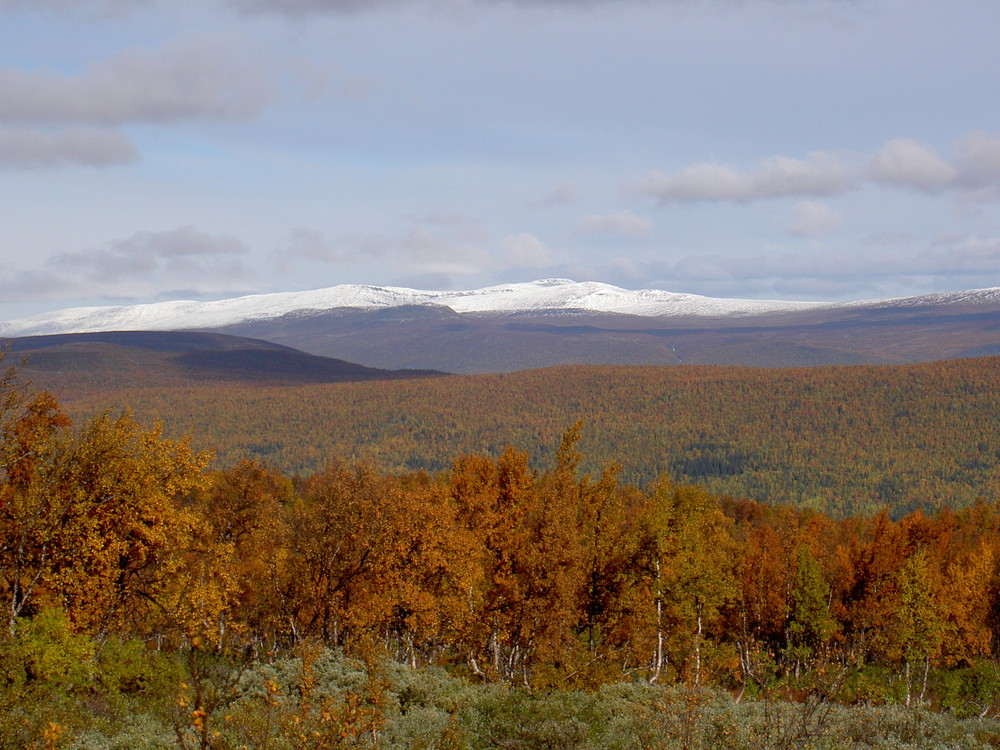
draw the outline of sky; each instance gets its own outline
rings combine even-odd
[[[1000,3],[991,0],[463,0],[0,0],[0,320],[62,308],[304,290],[349,283],[449,290],[559,277],[722,297],[833,301],[871,299],[1000,286]]]

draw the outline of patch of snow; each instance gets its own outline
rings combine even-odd
[[[1000,304],[1000,287],[995,287],[954,292],[933,293],[919,296],[859,301],[842,303],[836,307],[842,308],[863,307],[879,309],[934,306],[945,306],[975,304]]]

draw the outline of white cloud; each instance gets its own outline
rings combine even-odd
[[[847,191],[853,185],[849,170],[831,155],[815,151],[802,160],[780,155],[763,160],[754,170],[745,171],[733,166],[714,163],[703,163],[684,168],[672,174],[657,172],[626,187],[627,192],[654,199],[661,203],[705,201],[727,201],[744,202],[762,199],[782,197],[836,195]]]
[[[802,237],[813,238],[824,234],[841,223],[841,216],[824,203],[815,201],[802,201],[793,208],[791,219],[788,226],[789,231],[794,235]]]
[[[446,227],[461,227],[470,228],[479,226],[479,222],[475,219],[461,212],[455,211],[431,211],[420,214],[408,214],[403,217],[415,224],[427,224]]]
[[[634,198],[653,199],[662,205],[681,202],[748,202],[757,200],[794,197],[807,198],[839,195],[868,183],[935,194],[948,190],[961,190],[963,198],[1000,199],[1000,138],[976,131],[959,140],[955,147],[956,157],[950,160],[928,145],[909,138],[890,139],[875,153],[867,157],[863,168],[853,166],[852,159],[839,158],[827,152],[814,152],[801,159],[778,155],[763,160],[751,169],[713,162],[693,164],[670,173],[653,171],[647,177],[626,182],[623,191]]]
[[[235,52],[231,39],[194,34],[171,42],[156,50],[132,49],[118,53],[78,74],[0,67],[0,169],[37,169],[76,165],[99,166],[132,162],[139,158],[138,149],[121,128],[132,124],[167,123],[189,120],[247,120],[256,116],[272,99],[271,81],[255,63],[244,60]]]
[[[745,296],[831,300],[842,299],[879,298],[932,291],[937,288],[958,289],[1000,285],[1000,237],[962,235],[943,237],[919,246],[908,243],[874,244],[857,251],[840,252],[817,248],[772,247],[750,257],[713,253],[683,256],[670,261],[658,260],[608,267],[606,276],[626,285],[639,284],[716,296]]]
[[[958,175],[956,168],[928,146],[915,140],[906,138],[897,138],[888,142],[874,155],[869,164],[869,173],[874,180],[883,184],[932,192],[940,191],[953,183]]]
[[[185,226],[172,230],[153,232],[139,232],[125,239],[113,241],[104,246],[83,251],[58,254],[49,261],[50,267],[58,273],[82,277],[97,285],[146,280],[153,276],[162,276],[189,284],[192,278],[202,282],[244,276],[245,271],[236,256],[247,255],[248,249],[242,241],[230,235],[210,234],[191,226]]]
[[[242,120],[256,116],[272,98],[270,82],[254,65],[238,59],[227,50],[224,40],[201,35],[173,42],[155,51],[136,49],[121,52],[77,75],[38,71],[27,71],[12,67],[0,68],[0,122],[25,124],[30,123],[118,125],[128,123],[160,123],[191,119]]]
[[[534,200],[528,202],[528,206],[532,208],[547,208],[576,202],[579,198],[579,190],[577,186],[572,183],[564,183],[557,186],[544,195]]]
[[[605,214],[589,215],[583,218],[575,229],[575,233],[580,234],[596,233],[601,234],[613,234],[631,238],[647,237],[653,232],[654,224],[649,218],[639,216],[628,210],[621,210]]]
[[[1000,180],[1000,137],[993,137],[981,132],[974,132],[961,139],[957,146],[958,156],[956,161],[960,172],[960,179],[964,185],[979,186],[991,184],[996,185]]]
[[[200,256],[243,255],[249,251],[242,241],[232,235],[209,234],[191,226],[184,226],[173,230],[157,232],[139,232],[128,239],[112,244],[116,251],[124,253],[138,253],[155,257],[168,258]]]
[[[491,266],[490,256],[483,248],[485,234],[478,222],[461,214],[436,213],[403,217],[418,224],[395,235],[347,235],[332,239],[316,229],[300,228],[291,231],[273,255],[277,270],[283,273],[292,271],[299,260],[341,265],[377,261],[407,276],[443,277],[449,274],[465,274],[481,271]]]
[[[309,260],[333,263],[343,262],[349,259],[348,254],[340,247],[330,242],[322,232],[313,229],[303,228],[296,228],[289,233],[284,246],[277,254],[278,259],[299,258]]]
[[[250,251],[242,241],[229,235],[208,233],[190,226],[159,232],[139,232],[127,238],[113,241],[101,246],[76,252],[66,252],[51,256],[40,270],[9,273],[0,288],[0,293],[9,301],[63,300],[91,296],[128,300],[161,295],[171,296],[169,290],[184,290],[188,294],[211,294],[231,291],[252,275],[242,259]]]
[[[949,266],[953,271],[968,274],[1000,274],[1000,238],[993,237],[965,236],[966,237],[948,238],[936,241],[935,246],[943,249]]]
[[[0,170],[9,169],[19,170],[61,167],[66,165],[105,166],[129,163],[139,159],[139,154],[131,141],[122,133],[115,130],[80,127],[73,127],[53,132],[32,130],[20,128],[0,128]]]
[[[474,244],[442,237],[416,226],[408,232],[398,241],[395,255],[399,262],[422,273],[448,274],[461,273],[473,273],[489,267],[491,262],[488,254],[482,249]]]
[[[503,264],[519,268],[538,268],[550,266],[552,262],[551,254],[548,247],[533,234],[525,232],[503,238],[500,243],[503,254]]]

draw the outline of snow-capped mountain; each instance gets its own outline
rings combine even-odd
[[[256,339],[375,368],[433,370],[461,373],[498,372],[566,364],[734,364],[773,367],[830,364],[898,363],[1000,354],[1000,288],[892,299],[833,304],[801,302],[719,299],[655,290],[632,291],[601,283],[551,279],[465,291],[425,291],[392,287],[344,285],[304,292],[255,295],[211,302],[177,301],[128,306],[76,308],[0,323],[0,338],[133,331],[157,332],[208,331]]]
[[[343,285],[303,292],[260,294],[209,302],[177,301],[121,306],[71,308],[0,323],[0,336],[11,337],[120,330],[175,330],[212,329],[295,314],[309,314],[339,309],[374,310],[408,306],[439,306],[460,313],[511,315],[519,313],[553,311],[579,311],[635,315],[646,317],[684,316],[728,316],[808,309],[823,306],[816,303],[728,299],[721,299],[657,290],[633,291],[598,282],[575,282],[563,279],[547,279],[526,283],[509,284],[468,291],[428,291],[394,287]]]

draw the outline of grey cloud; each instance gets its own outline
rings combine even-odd
[[[485,243],[489,240],[489,233],[478,219],[460,212],[446,211],[434,211],[423,214],[411,214],[404,217],[415,225],[410,237],[422,231],[429,236],[431,232],[446,235],[448,244],[472,247]]]
[[[539,198],[528,202],[528,206],[532,208],[548,208],[575,202],[579,197],[579,190],[573,183],[563,183]]]
[[[72,165],[94,166],[99,167],[129,163],[137,160],[140,156],[131,141],[123,134],[114,130],[86,128],[77,127],[55,132],[38,131],[15,128],[0,128],[0,169],[20,170],[50,168]]]
[[[472,6],[496,3],[496,0],[220,0],[220,4],[248,13],[273,13],[291,16],[303,16],[321,13],[340,14],[373,11],[407,5],[425,5],[433,8],[460,9]],[[0,9],[33,9],[44,8],[58,11],[95,13],[105,15],[112,15],[156,4],[156,0],[0,0]],[[506,0],[509,4],[525,6],[573,6],[588,7],[622,0]],[[630,0],[640,5],[648,0]]]
[[[111,242],[104,246],[77,252],[60,253],[51,259],[50,266],[57,272],[68,277],[82,277],[99,286],[139,280],[152,275],[183,279],[189,284],[192,277],[201,282],[245,277],[247,271],[238,257],[248,253],[248,248],[237,238],[227,235],[210,234],[193,227],[186,226],[163,232],[139,232],[126,239]]]
[[[913,188],[927,192],[937,192],[947,187],[954,182],[958,175],[958,170],[929,146],[908,138],[897,138],[886,143],[874,156],[869,165],[869,173],[875,181],[890,185]]]
[[[935,244],[936,247],[943,249],[950,268],[957,272],[974,275],[991,273],[996,274],[1000,273],[1000,238],[992,237],[968,236],[938,240]]]
[[[1000,138],[981,132],[973,132],[960,139],[954,146],[955,157],[948,161],[928,146],[908,139],[896,139],[887,143],[872,159],[869,171],[872,178],[884,184],[918,189],[932,194],[946,189],[960,191],[962,199],[994,201],[1000,199]]]
[[[229,0],[230,5],[241,10],[253,12],[273,12],[294,15],[299,15],[317,12],[355,12],[399,5],[404,0]]]
[[[629,238],[647,237],[652,233],[654,226],[653,222],[647,218],[639,216],[628,210],[621,210],[599,215],[589,215],[583,218],[575,229],[575,234],[588,234],[592,233],[605,234],[614,234]]]
[[[469,273],[489,264],[489,255],[479,247],[484,234],[477,224],[468,225],[463,221],[456,224],[446,221],[436,225],[435,232],[419,224],[395,236],[349,236],[331,240],[321,232],[310,229],[293,230],[275,256],[279,270],[286,271],[293,267],[297,260],[315,261],[333,264],[343,264],[378,258],[385,259],[402,271],[429,274]]]
[[[44,9],[54,11],[100,17],[116,16],[135,8],[155,4],[155,0],[0,0],[0,10],[15,10],[26,9],[34,11]]]
[[[817,237],[836,227],[841,222],[841,217],[824,203],[813,201],[804,201],[799,203],[794,207],[791,220],[788,227],[790,233],[797,236],[811,238]]]
[[[434,9],[449,11],[459,11],[477,7],[502,4],[524,7],[572,7],[584,9],[603,6],[632,4],[636,5],[661,4],[683,5],[691,0],[225,0],[230,6],[245,12],[267,12],[298,16],[317,13],[351,13],[372,11],[404,5],[424,5]],[[803,4],[817,7],[836,6],[844,4],[844,0],[819,1]],[[723,7],[740,2],[740,0],[714,0],[711,4]],[[779,3],[783,0],[762,0],[766,2]]]
[[[655,199],[662,204],[674,202],[719,201],[747,202],[761,199],[792,196],[820,196],[841,194],[853,186],[849,170],[830,155],[817,152],[808,155],[804,160],[783,156],[776,156],[763,160],[754,171],[745,171],[732,166],[715,163],[703,163],[684,168],[672,174],[655,172],[645,179],[636,181],[626,187],[627,193]]]
[[[479,221],[461,212],[445,211],[433,211],[421,214],[408,214],[403,217],[414,224],[428,224],[441,226],[462,227],[466,227],[479,226]]]
[[[41,269],[30,271],[6,269],[0,287],[0,293],[8,302],[68,300],[96,297],[126,301],[153,295],[174,298],[180,289],[192,296],[234,292],[240,279],[250,279],[250,273],[241,259],[248,249],[239,240],[230,236],[210,234],[192,227],[181,227],[163,232],[139,232],[125,239],[113,241],[101,246],[75,252],[64,252],[48,258]]]
[[[519,268],[540,268],[549,266],[552,262],[551,252],[547,246],[533,234],[526,232],[504,237],[500,244],[503,255],[503,263]]]
[[[857,300],[858,290],[868,290],[872,297],[894,296],[900,289],[968,288],[1000,284],[1000,237],[961,236],[940,238],[921,247],[903,249],[895,243],[869,247],[860,252],[831,253],[828,248],[821,252],[786,249],[752,256],[729,256],[721,254],[691,255],[672,261],[654,261],[613,268],[618,274],[659,287],[719,296],[754,294],[759,297],[769,297],[836,300],[847,294]]]
[[[153,52],[138,49],[121,52],[76,76],[40,71],[26,71],[10,67],[0,69],[0,123],[85,123],[106,125],[140,122],[170,122],[187,119],[246,119],[258,113],[271,99],[271,88],[266,77],[252,65],[222,51],[219,39],[196,37],[173,43]]]
[[[342,262],[349,259],[343,249],[331,243],[323,233],[316,230],[304,228],[297,228],[290,233],[284,247],[279,253],[279,257],[290,257],[334,263]]]
[[[490,258],[486,252],[472,244],[439,236],[419,227],[414,227],[399,240],[397,257],[399,261],[414,268],[418,268],[424,273],[438,273],[442,274],[469,273],[481,270],[490,265]]]
[[[5,302],[44,302],[57,300],[74,299],[83,289],[78,279],[68,279],[52,271],[25,271],[7,266],[1,269],[0,278],[0,294]]]
[[[603,6],[628,4],[641,5],[661,3],[683,5],[691,0],[218,0],[221,4],[245,13],[272,13],[294,17],[318,14],[344,14],[370,12],[410,5],[423,5],[435,10],[458,12],[481,6],[501,4],[524,7],[565,7],[586,9]],[[94,15],[114,15],[159,4],[157,0],[0,0],[0,9],[45,9]],[[802,5],[819,9],[848,4],[851,0],[817,0]],[[711,4],[722,7],[740,2],[740,0],[711,0]],[[761,0],[761,2],[781,3],[783,0]]]
[[[867,176],[883,185],[915,189],[934,194],[945,190],[961,190],[964,198],[996,200],[1000,189],[1000,138],[981,132],[973,132],[960,139],[955,146],[955,157],[949,161],[930,147],[912,139],[900,138],[889,141],[870,159]]]
[[[964,184],[977,186],[1000,183],[1000,137],[993,137],[981,132],[973,132],[958,142],[957,148],[958,154],[956,161],[960,172],[960,179]]]
[[[449,10],[458,10],[472,6],[492,3],[496,4],[496,0],[227,0],[229,5],[245,12],[267,12],[298,16],[316,13],[356,13],[391,8],[403,5],[424,5],[434,8]],[[554,0],[513,0],[512,4],[523,5],[578,5],[587,6],[610,0]]]
[[[230,235],[219,235],[209,234],[191,226],[183,226],[173,230],[158,232],[140,232],[127,239],[113,243],[112,247],[117,253],[143,255],[151,257],[168,258],[199,256],[239,255],[247,253],[248,249],[242,241]]]
[[[1000,199],[1000,138],[976,131],[964,137],[956,145],[954,158],[949,160],[927,145],[913,139],[898,138],[888,141],[859,168],[826,152],[814,152],[801,159],[778,155],[764,160],[751,170],[714,162],[694,164],[671,173],[651,172],[647,177],[626,182],[623,187],[624,194],[635,198],[656,200],[660,205],[681,202],[729,201],[742,203],[770,198],[835,196],[857,188],[868,182],[890,187],[937,193],[947,190],[962,190],[964,198],[990,200]]]

